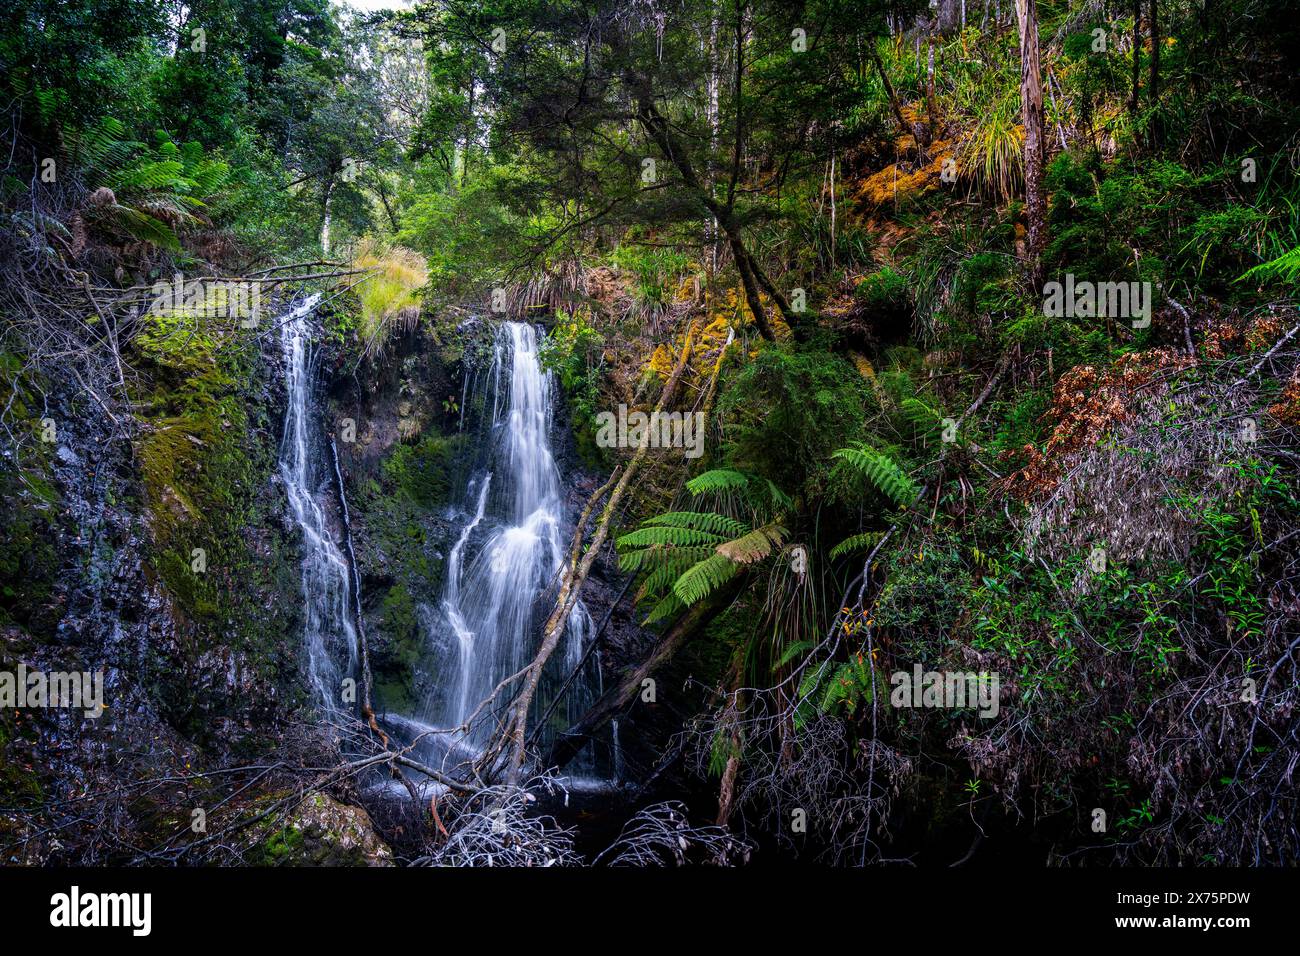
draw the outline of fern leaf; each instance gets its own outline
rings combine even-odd
[[[1264,280],[1275,279],[1289,281],[1294,281],[1300,277],[1300,245],[1270,261],[1262,263],[1250,269],[1236,281],[1241,281],[1251,279]]]
[[[726,469],[715,469],[705,472],[687,482],[686,486],[692,495],[698,496],[702,494],[735,491],[744,491],[748,489],[750,478],[742,472]]]
[[[830,557],[834,559],[845,555],[863,551],[875,546],[884,537],[884,532],[868,532],[851,536],[845,539],[833,547],[830,552]]]
[[[778,669],[788,664],[796,657],[800,654],[812,649],[816,645],[810,640],[801,640],[793,643],[784,650],[774,666],[774,669]]]
[[[682,575],[674,585],[673,591],[683,604],[687,606],[692,605],[710,594],[733,577],[738,571],[740,566],[735,562],[720,554],[716,554],[696,564]]]
[[[720,535],[707,531],[671,526],[646,526],[619,538],[617,543],[620,548],[640,548],[656,546],[688,546],[720,543]]]
[[[904,505],[913,501],[919,490],[893,458],[859,442],[855,446],[837,450],[833,456],[844,461],[863,477],[878,491],[897,505]]]
[[[781,545],[788,533],[785,528],[774,524],[769,524],[756,529],[743,536],[717,546],[717,553],[739,564],[751,564],[768,556],[774,548]]]
[[[655,623],[673,616],[685,608],[683,603],[674,592],[671,591],[652,608],[644,622],[647,625]]]
[[[704,531],[726,537],[736,537],[746,532],[749,528],[743,522],[711,512],[668,512],[649,519],[643,524],[648,525],[688,528]]]

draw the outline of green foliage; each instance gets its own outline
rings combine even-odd
[[[447,437],[435,435],[426,437],[415,444],[398,443],[383,461],[381,468],[384,491],[426,509],[433,509],[446,504],[451,487],[451,470],[456,454],[463,444],[462,436]]]
[[[863,277],[854,288],[854,295],[857,300],[874,313],[890,316],[909,316],[913,309],[912,292],[910,278],[890,267],[886,266]]]
[[[850,554],[869,550],[877,545],[883,536],[885,532],[866,532],[848,537],[833,547],[830,552],[830,558],[836,558]]]
[[[1091,281],[1128,280],[1197,287],[1227,295],[1240,294],[1234,280],[1260,261],[1262,251],[1279,258],[1300,236],[1300,215],[1294,183],[1288,190],[1269,188],[1249,203],[1223,200],[1223,184],[1236,176],[1240,169],[1232,163],[1217,164],[1200,171],[1162,158],[1135,168],[1117,164],[1091,168],[1070,153],[1062,153],[1049,166],[1046,183],[1052,197],[1048,259],[1059,272],[1069,271]],[[1163,250],[1163,254],[1134,257],[1134,249]],[[1255,276],[1268,277],[1268,269]]]
[[[416,601],[404,583],[400,581],[386,591],[381,606],[379,633],[373,636],[372,661],[378,698],[385,709],[403,711],[415,704],[414,686],[416,670],[423,656],[424,648],[419,623]]]
[[[71,167],[80,173],[87,187],[111,189],[112,200],[93,203],[88,217],[104,229],[179,252],[178,228],[198,224],[206,200],[221,190],[229,180],[230,168],[226,163],[209,158],[200,144],[192,141],[179,146],[162,130],[157,131],[152,152],[142,143],[128,140],[125,125],[110,116],[80,130],[64,129]]]
[[[622,243],[610,254],[609,259],[612,265],[632,276],[631,289],[634,305],[643,320],[651,321],[671,305],[677,286],[693,266],[690,259],[685,253],[659,247]]]
[[[1246,272],[1242,279],[1275,280],[1294,284],[1300,276],[1300,245],[1283,253],[1276,258],[1258,265]]]
[[[898,506],[910,504],[917,496],[919,489],[892,457],[863,443],[856,443],[855,445],[837,450],[833,456],[843,461],[866,481],[869,486]]]
[[[621,569],[642,574],[641,594],[652,596],[657,600],[646,623],[660,620],[709,596],[744,568],[770,556],[782,546],[789,532],[775,521],[757,525],[717,512],[668,512],[646,519],[639,528],[617,539]],[[730,470],[713,470],[696,477],[687,487],[695,497],[738,496],[740,505],[750,514],[772,514],[773,505],[790,505],[789,499],[767,481]]]
[[[728,377],[717,406],[722,417],[728,459],[735,467],[769,480],[778,488],[803,489],[812,496],[821,493],[827,485],[834,450],[859,437],[869,388],[857,371],[841,356],[815,351],[794,351],[770,345]]]
[[[568,400],[575,419],[575,429],[580,437],[580,444],[585,441],[589,451],[594,448],[594,423],[604,362],[602,347],[604,339],[591,324],[591,313],[585,308],[570,313],[561,311],[539,348],[539,358],[543,368],[557,376]]]

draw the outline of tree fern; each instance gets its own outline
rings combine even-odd
[[[644,523],[648,525],[696,529],[724,536],[734,537],[747,531],[748,527],[744,522],[712,512],[668,512],[649,519]]]
[[[711,494],[737,497],[754,510],[770,516],[788,510],[792,505],[791,499],[770,480],[732,469],[714,469],[705,472],[687,482],[687,489],[696,497]]]
[[[619,545],[628,547],[641,548],[656,546],[674,546],[678,547],[720,543],[722,536],[708,531],[673,526],[653,525],[639,529],[620,538]]]
[[[694,565],[678,578],[673,587],[673,592],[682,603],[688,606],[697,602],[710,594],[733,577],[738,571],[741,565],[722,554],[715,554]]]
[[[175,229],[200,222],[195,212],[229,181],[230,171],[228,164],[207,159],[200,143],[175,144],[164,131],[158,131],[152,152],[144,143],[127,139],[125,127],[115,119],[105,118],[80,130],[64,129],[69,164],[89,188],[106,187],[113,195],[94,204],[90,217],[110,228],[136,239],[176,251],[181,247]]]
[[[705,472],[688,481],[686,486],[692,495],[698,496],[709,493],[717,493],[735,491],[747,491],[751,478],[742,472],[726,469],[714,469]]]
[[[779,658],[775,663],[774,668],[778,669],[788,664],[792,661],[800,654],[811,650],[816,646],[812,640],[800,640],[792,643],[784,649]]]
[[[739,564],[751,564],[768,556],[775,547],[779,547],[784,541],[788,533],[785,528],[775,524],[769,524],[758,528],[736,539],[718,545],[717,553]]]

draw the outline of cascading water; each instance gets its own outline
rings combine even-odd
[[[279,468],[292,512],[303,536],[302,585],[305,623],[304,640],[308,657],[309,679],[320,704],[330,713],[343,710],[342,679],[356,671],[358,642],[349,606],[351,593],[349,565],[329,525],[318,498],[329,479],[314,398],[314,365],[310,339],[310,321],[320,297],[317,293],[280,318],[281,339],[287,367],[286,384],[288,396],[284,436],[280,450]]]
[[[440,605],[423,616],[429,631],[435,686],[419,718],[437,727],[455,726],[466,720],[502,679],[522,669],[537,650],[542,622],[551,610],[555,583],[573,527],[564,512],[560,477],[552,449],[553,380],[540,364],[538,332],[529,324],[509,321],[498,329],[490,372],[469,401],[481,405],[486,447],[468,480],[459,515],[463,524],[446,562],[446,578]],[[564,689],[564,699],[552,708],[556,693],[580,665],[591,625],[587,609],[579,602],[571,613],[561,647],[543,679],[533,720],[549,716],[539,736],[543,743],[574,720],[594,699],[598,670],[593,657]],[[470,732],[469,744],[482,745],[491,734],[495,724],[487,710]],[[590,757],[577,765],[577,770],[591,770]]]
[[[553,607],[554,588],[573,526],[565,514],[560,475],[552,450],[553,380],[540,363],[538,334],[532,325],[511,321],[498,328],[489,374],[466,378],[466,403],[482,412],[468,423],[481,432],[478,459],[470,468],[459,512],[461,526],[448,555],[441,599],[436,606],[421,606],[420,618],[429,637],[428,670],[433,688],[419,714],[408,717],[390,714],[384,717],[399,733],[462,725],[503,678],[519,671],[537,650],[542,622]],[[315,402],[314,358],[310,344],[310,324],[319,296],[312,296],[279,319],[289,397],[279,466],[292,512],[303,534],[304,640],[313,690],[327,713],[343,710],[342,680],[358,671],[358,639],[350,602],[354,599],[349,562],[321,504],[331,474]],[[591,705],[598,689],[598,655],[583,656],[592,621],[581,601],[572,610],[560,650],[542,676],[532,718],[543,747]],[[428,760],[468,757],[488,740],[496,724],[488,707],[463,741],[449,741],[444,734],[423,739]],[[595,769],[590,751],[572,763],[580,774]],[[493,705],[498,709],[510,699],[508,691]]]

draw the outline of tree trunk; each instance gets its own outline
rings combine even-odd
[[[1148,25],[1152,49],[1149,64],[1148,99],[1151,109],[1151,135],[1152,145],[1158,145],[1160,138],[1160,131],[1158,110],[1159,78],[1160,36],[1157,11],[1157,0],[1148,0]]]
[[[1036,292],[1042,288],[1042,256],[1046,243],[1046,199],[1043,186],[1044,144],[1044,112],[1042,82],[1040,70],[1036,0],[1015,0],[1020,32],[1022,117],[1025,133],[1024,151],[1027,236],[1025,265],[1030,286]]]
[[[935,81],[935,63],[934,40],[935,21],[932,21],[930,29],[927,35],[927,69],[926,92],[927,109],[929,130],[928,139],[932,141],[938,133],[939,110],[937,100]]]
[[[704,210],[715,219],[725,235],[735,259],[750,310],[761,335],[767,340],[775,340],[775,335],[760,297],[760,290],[771,298],[787,323],[800,336],[801,322],[793,313],[786,297],[778,290],[747,248],[730,202],[720,202],[698,177],[687,150],[656,106],[649,80],[629,69],[624,69],[623,78],[636,104],[637,120],[651,140],[677,171],[687,189]],[[615,34],[608,41],[615,52],[622,53],[627,50],[627,41]],[[738,151],[733,157],[733,181],[738,175]],[[728,196],[735,195],[733,186],[728,188]]]
[[[473,140],[472,132],[475,127],[474,117],[475,101],[475,88],[474,77],[471,70],[468,83],[467,103],[469,115],[468,125],[465,132],[460,175],[460,181],[462,188],[466,185],[470,165]]]
[[[1131,116],[1135,116],[1139,107],[1140,95],[1140,57],[1141,35],[1140,25],[1141,21],[1141,0],[1132,0],[1133,25],[1132,34],[1131,93],[1129,103],[1129,109]]]
[[[887,95],[892,111],[901,131],[909,132],[913,135],[918,154],[918,161],[920,160],[922,147],[921,140],[923,135],[919,125],[915,126],[909,125],[902,112],[900,103],[894,87],[886,71],[883,63],[873,43],[869,45],[869,54],[877,70]]]
[[[731,209],[717,200],[700,182],[686,152],[647,95],[639,103],[638,120],[666,158],[671,161],[688,188],[704,208],[718,223],[726,237],[742,281],[748,305],[761,335],[768,340],[776,339],[760,297],[760,290],[771,298],[793,330],[797,322],[784,295],[777,289],[744,244],[742,233]]]

